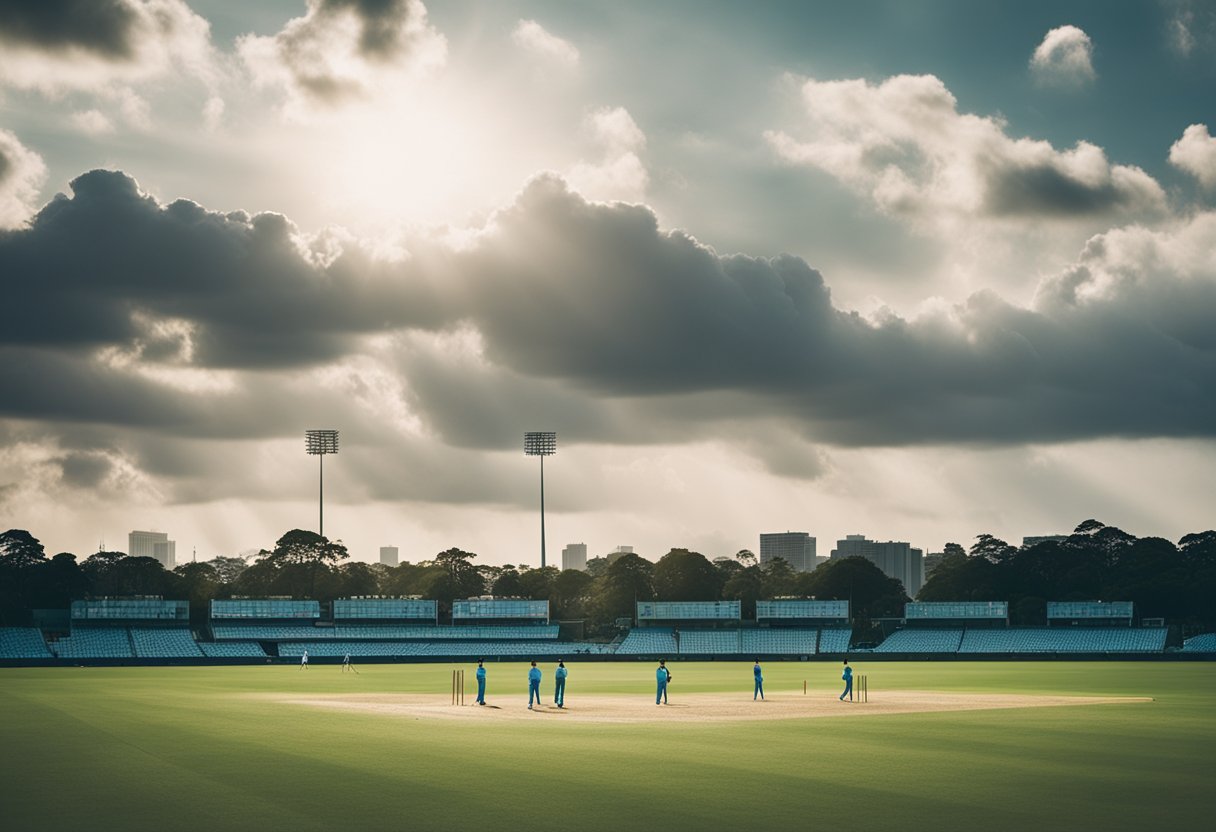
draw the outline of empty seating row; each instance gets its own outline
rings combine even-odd
[[[757,655],[780,654],[811,655],[816,653],[819,636],[819,631],[815,629],[750,629],[742,631],[743,652]]]
[[[955,653],[959,651],[964,633],[963,629],[945,629],[939,630],[917,629],[905,629],[893,633],[874,649],[874,652],[895,653]]]
[[[131,628],[130,633],[135,655],[141,658],[195,658],[204,655],[188,629],[142,628]]]
[[[958,653],[1126,653],[1163,651],[1167,632],[1165,628],[1078,628],[1038,628],[1007,630],[966,630],[959,648]]]
[[[354,657],[433,657],[458,656],[471,658],[502,656],[521,656],[559,658],[593,654],[598,655],[612,652],[608,645],[594,643],[517,641],[491,642],[458,641],[444,642],[427,641],[397,642],[348,642],[323,641],[283,643],[279,647],[280,657],[299,658],[306,649],[310,657],[340,657],[348,654]]]
[[[737,654],[743,651],[742,645],[741,630],[708,630],[706,631],[681,631],[676,639],[678,651],[682,654],[692,655],[697,654]]]
[[[51,645],[52,653],[61,658],[135,658],[130,638],[125,628],[115,629],[75,629],[70,637],[61,638]]]
[[[198,645],[204,656],[219,658],[235,658],[252,657],[265,658],[266,654],[258,643],[254,642],[199,642]]]
[[[1216,652],[1216,633],[1206,633],[1186,639],[1183,644],[1183,651],[1188,652]]]
[[[840,654],[848,652],[852,636],[852,629],[841,629],[827,628],[820,631],[818,653],[823,654]]]
[[[216,640],[257,640],[261,641],[320,640],[453,640],[457,639],[478,640],[556,640],[560,631],[557,625],[530,625],[476,626],[458,625],[454,626],[360,625],[341,624],[334,626],[318,627],[310,625],[269,625],[253,624],[243,625],[219,624],[212,622],[212,634]]]
[[[2,627],[0,631],[0,658],[13,659],[51,658],[52,655],[45,642],[40,631],[36,628],[28,627]]]
[[[648,628],[632,629],[617,648],[616,653],[630,655],[676,655],[678,651],[674,634],[671,629]]]

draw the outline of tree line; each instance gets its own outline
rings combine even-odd
[[[754,618],[756,599],[800,596],[851,601],[855,630],[865,631],[875,619],[899,617],[908,598],[904,586],[861,557],[833,559],[811,572],[799,573],[781,558],[761,565],[750,550],[712,560],[695,551],[676,547],[654,562],[633,553],[590,559],[586,571],[477,563],[478,554],[452,547],[425,561],[395,566],[350,561],[346,546],[306,530],[291,530],[251,560],[225,556],[166,569],[156,559],[103,551],[79,561],[71,552],[47,557],[42,544],[25,529],[0,532],[0,624],[28,625],[35,609],[65,609],[73,599],[106,596],[153,595],[190,601],[192,622],[203,625],[210,599],[280,596],[321,600],[364,595],[413,596],[438,600],[441,618],[449,615],[452,600],[483,595],[548,600],[553,620],[584,620],[588,635],[610,636],[618,620],[632,618],[637,600],[741,600],[744,619]],[[1184,536],[1177,545],[1160,538],[1139,538],[1095,521],[1085,521],[1067,539],[1018,548],[985,533],[967,550],[952,542],[917,596],[917,601],[1007,600],[1014,624],[1042,624],[1048,600],[1129,600],[1136,603],[1138,616],[1157,616],[1192,630],[1216,629],[1216,530]]]

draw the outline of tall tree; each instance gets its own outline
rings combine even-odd
[[[704,555],[684,549],[672,549],[668,554],[662,557],[654,567],[652,575],[652,585],[656,597],[663,600],[681,601],[718,600],[723,586],[722,575]]]
[[[333,541],[309,530],[295,529],[283,535],[265,560],[271,566],[280,570],[280,581],[288,580],[292,590],[291,594],[315,597],[319,573],[330,571],[332,565],[350,557],[346,547],[339,541]],[[304,577],[307,583],[306,588],[299,586],[298,577]]]

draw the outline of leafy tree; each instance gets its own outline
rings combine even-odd
[[[710,561],[702,554],[684,549],[672,549],[668,554],[662,557],[654,567],[652,575],[652,585],[656,597],[665,600],[681,601],[718,600],[723,586],[722,576]]]
[[[797,574],[791,565],[783,558],[774,558],[760,568],[763,574],[763,590],[764,596],[769,598],[793,594]]]
[[[901,582],[886,575],[868,560],[862,557],[847,557],[830,560],[811,572],[814,597],[825,599],[849,600],[852,615],[856,618],[868,618],[902,615],[903,605],[908,600]]]
[[[970,552],[971,556],[985,559],[992,563],[1004,563],[1015,555],[1018,550],[1004,541],[989,534],[982,534],[977,537],[976,543],[972,545]]]
[[[593,584],[594,580],[589,574],[579,570],[568,569],[560,572],[553,582],[552,593],[553,615],[560,619],[570,619],[586,617],[585,605]]]
[[[68,607],[72,601],[85,597],[89,591],[89,582],[78,563],[75,554],[59,553],[36,569],[33,579],[33,587],[31,591],[31,607],[45,609],[63,609]]]
[[[457,598],[475,597],[485,593],[484,579],[471,560],[478,555],[452,547],[438,554],[431,563],[441,571],[440,576],[431,582],[426,597],[431,597],[448,604]]]
[[[45,550],[40,541],[32,536],[28,531],[20,529],[10,529],[0,534],[0,568],[17,571],[36,567],[45,562]]]
[[[945,556],[955,555],[966,556],[966,551],[960,544],[952,542],[948,542],[944,545],[942,554]]]
[[[514,569],[504,569],[493,583],[491,587],[491,593],[496,596],[505,597],[522,597],[524,593],[523,585],[518,572]]]
[[[608,566],[606,573],[602,578],[596,579],[594,592],[595,600],[592,609],[592,618],[601,625],[609,624],[617,618],[633,617],[635,611],[634,604],[640,600],[652,600],[654,596],[652,580],[654,565],[634,553],[627,553],[618,558]]]
[[[217,581],[222,584],[233,584],[249,564],[241,557],[218,556],[209,561],[215,571]]]
[[[764,574],[758,565],[752,565],[738,570],[726,581],[722,591],[722,598],[727,599],[740,599],[743,618],[751,620],[755,618],[755,611],[756,601],[764,596]]]
[[[27,618],[36,571],[46,563],[43,545],[26,530],[10,529],[0,534],[0,621],[7,623],[24,623]]]
[[[524,597],[535,600],[552,600],[554,582],[560,573],[560,570],[552,566],[527,570],[520,574],[520,585]]]
[[[380,593],[379,576],[372,564],[361,562],[351,562],[340,565],[335,571],[338,586],[333,597],[347,597],[376,594]]]
[[[268,565],[278,569],[280,573],[274,582],[296,596],[315,597],[319,573],[330,571],[331,565],[350,557],[346,547],[339,541],[332,541],[314,532],[295,528],[283,535],[276,543],[275,547],[265,559]]]
[[[598,557],[593,557],[587,561],[586,568],[587,574],[593,578],[598,578],[603,576],[606,572],[609,564],[607,556],[600,556]]]

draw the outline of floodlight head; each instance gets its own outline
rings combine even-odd
[[[338,450],[338,431],[329,429],[312,429],[306,431],[306,449],[308,454],[313,455],[336,454]]]
[[[540,432],[526,432],[524,438],[524,451],[526,455],[532,455],[541,456],[552,455],[556,453],[556,433],[551,431],[542,431]]]

